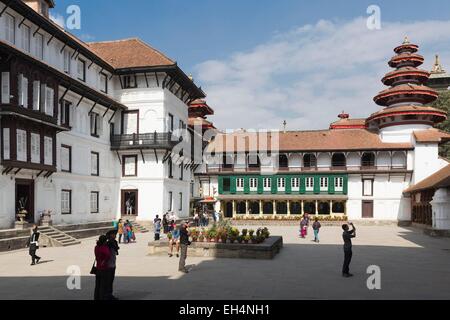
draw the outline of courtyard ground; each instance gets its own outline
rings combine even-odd
[[[450,238],[431,238],[414,229],[391,226],[362,226],[357,228],[357,237],[354,241],[354,254],[351,266],[352,278],[344,278],[340,275],[343,257],[340,227],[323,227],[320,234],[321,240],[319,245],[311,241],[311,229],[306,240],[297,237],[297,227],[281,226],[270,226],[272,235],[283,235],[284,246],[280,253],[272,260],[223,259],[205,258],[188,258],[187,263],[193,267],[188,275],[177,272],[178,262],[177,257],[159,256],[148,256],[147,243],[153,237],[151,233],[137,235],[137,244],[122,245],[118,259],[115,293],[120,299],[313,299],[450,299]],[[43,259],[39,265],[29,266],[30,259],[26,250],[0,254],[0,299],[93,299],[94,277],[89,274],[92,264],[95,239],[83,240],[80,245],[63,248],[42,248],[38,253]],[[381,290],[369,290],[366,285],[368,275],[366,270],[371,264],[381,267]],[[66,285],[68,277],[66,271],[69,266],[79,266],[81,273],[81,290],[69,290]]]

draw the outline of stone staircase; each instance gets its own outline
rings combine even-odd
[[[148,233],[149,231],[148,229],[141,224],[135,221],[130,221],[131,225],[132,223],[133,230],[137,233]]]
[[[82,242],[75,238],[59,230],[49,226],[39,228],[40,236],[40,241],[39,239],[40,246],[57,247],[63,247],[80,244]]]

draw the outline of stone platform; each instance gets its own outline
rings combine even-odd
[[[240,243],[193,242],[188,248],[188,257],[204,257],[227,258],[256,259],[273,259],[283,246],[283,238],[280,236],[271,236],[261,244],[244,243],[240,244]],[[159,241],[151,241],[148,243],[149,251],[149,255],[167,255],[168,251],[168,240],[161,240]]]

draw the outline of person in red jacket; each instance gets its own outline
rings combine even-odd
[[[104,300],[108,299],[108,264],[111,258],[111,251],[107,243],[108,238],[104,235],[101,235],[94,250],[95,254],[96,264],[96,279],[94,296],[94,300]]]

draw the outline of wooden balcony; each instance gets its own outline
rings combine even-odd
[[[133,134],[111,135],[111,150],[121,150],[144,149],[157,149],[170,150],[177,144],[182,141],[182,138],[178,138],[173,136],[170,132],[165,133],[161,133],[153,132],[155,133]]]

